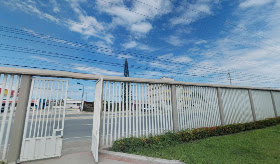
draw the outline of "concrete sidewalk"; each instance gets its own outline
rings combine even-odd
[[[91,152],[82,152],[78,153],[70,154],[65,155],[60,158],[55,158],[51,159],[41,160],[29,162],[25,162],[24,164],[94,164],[96,163],[93,157]],[[148,164],[148,163],[140,161],[123,158],[115,157],[110,155],[104,154],[99,154],[99,160],[98,164]]]
[[[63,143],[62,151],[62,155],[60,158],[56,158],[41,160],[33,161],[29,162],[25,162],[25,164],[92,164],[96,163],[90,151],[91,149],[91,138],[87,139],[81,139],[65,141]],[[142,161],[132,160],[131,158],[119,157],[112,155],[109,154],[99,153],[99,160],[98,164],[126,164],[130,163],[137,164],[148,164]]]

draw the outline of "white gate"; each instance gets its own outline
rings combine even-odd
[[[10,140],[9,142],[10,137],[10,133],[14,118],[14,113],[16,106],[18,89],[20,84],[21,76],[19,75],[11,75],[5,74],[1,75],[0,73],[0,102],[1,106],[0,117],[0,156],[0,164],[2,160],[3,161],[6,161],[7,153],[9,146]]]
[[[48,158],[61,156],[62,142],[63,133],[66,102],[68,85],[68,80],[51,79],[47,79],[33,78],[30,92],[28,104],[23,137],[21,150],[20,161],[25,161]]]
[[[100,124],[100,117],[102,109],[102,101],[103,83],[103,77],[96,82],[95,95],[94,107],[93,122],[92,139],[92,144],[91,149],[93,156],[94,157],[96,162],[98,162],[98,156],[99,142]]]

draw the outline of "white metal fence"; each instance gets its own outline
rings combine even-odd
[[[219,125],[226,125],[236,123],[242,123],[280,116],[280,89],[232,86],[204,84],[183,82],[146,79],[129,78],[73,73],[67,72],[10,68],[0,67],[0,73],[5,73],[0,77],[1,87],[0,101],[1,105],[5,101],[0,117],[0,141],[2,160],[6,158],[8,150],[8,162],[16,162],[20,156],[18,152],[21,150],[28,153],[22,154],[23,160],[47,158],[59,155],[59,149],[53,149],[53,144],[60,146],[62,141],[58,138],[63,135],[63,123],[64,111],[61,111],[62,97],[66,96],[67,84],[60,81],[38,79],[31,84],[30,80],[32,76],[60,77],[78,79],[93,80],[104,79],[103,88],[95,91],[104,93],[97,94],[99,99],[97,102],[102,102],[102,109],[101,120],[100,143],[101,147],[111,146],[115,140],[125,137],[135,136],[136,137],[161,134],[170,131],[174,131],[204,127],[211,127]],[[17,103],[18,107],[14,116],[18,118],[14,122],[16,128],[10,128],[13,123],[13,112]],[[13,131],[11,146],[8,148],[10,129]],[[20,90],[19,101],[17,101],[18,85],[23,86]],[[42,111],[44,101],[49,102],[49,106]],[[53,90],[61,98],[54,98]],[[32,99],[36,100],[33,104],[31,108]],[[22,141],[22,148],[18,143]],[[51,109],[51,103],[55,106]],[[97,141],[94,147],[98,147]],[[29,93],[31,93],[27,104]],[[11,96],[13,90],[14,96]],[[95,141],[99,138],[96,136]],[[38,106],[34,107],[34,103]]]
[[[274,98],[275,105],[276,111],[276,115],[279,116],[280,116],[280,92],[272,91],[272,94]]]
[[[107,81],[104,83],[103,100],[103,109],[101,131],[101,146],[110,146],[116,140],[120,138],[134,136],[136,137],[160,134],[172,130],[172,121],[171,100],[171,96],[170,85],[162,84],[128,83],[130,82],[115,82]]]
[[[17,95],[19,87],[21,76],[17,75],[2,74],[1,76],[0,74],[0,82],[1,86],[0,87],[1,91],[0,98],[1,109],[0,116],[0,150],[1,160],[4,161],[6,160],[9,143],[11,129],[13,122],[14,112],[16,107]]]
[[[221,96],[223,108],[224,120],[225,121],[224,123],[225,125],[237,123],[242,123],[249,122],[253,121],[253,119],[248,90],[242,89],[228,89],[222,88],[221,91]]]
[[[189,86],[179,86],[176,88],[177,100],[177,107],[178,113],[179,129],[181,130],[186,129],[190,129],[202,127],[209,127],[216,126],[221,124],[218,104],[217,93],[216,88],[205,87]]]
[[[231,88],[219,88],[214,86],[208,87],[200,86],[176,85],[176,102],[171,102],[171,85],[167,84],[154,84],[142,83],[120,82],[105,81],[103,95],[103,109],[101,131],[101,147],[111,146],[115,140],[126,137],[137,137],[161,134],[168,131],[173,131],[173,125],[174,121],[178,121],[178,130],[181,130],[232,124],[237,123],[243,123],[261,120],[277,116],[275,112],[280,110],[280,92],[276,91],[262,90],[258,90]],[[172,114],[172,110],[176,110],[177,116],[177,120],[173,120]],[[172,103],[177,103],[176,109],[172,109]],[[252,100],[250,100],[250,92],[252,96]],[[275,110],[273,104],[275,102]],[[274,102],[272,100],[273,96]]]

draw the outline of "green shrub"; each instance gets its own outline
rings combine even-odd
[[[196,129],[188,130],[183,130],[176,133],[168,132],[162,135],[158,135],[154,136],[136,138],[136,137],[125,138],[118,140],[113,143],[112,150],[120,152],[126,152],[128,153],[137,151],[139,149],[148,148],[157,150],[158,149],[163,148],[170,145],[197,140],[206,138],[214,136],[217,136],[238,133],[244,131],[248,131],[256,129],[259,129],[280,124],[280,116],[275,118],[271,118],[259,121],[246,123],[234,124],[222,126],[212,127],[204,127]]]

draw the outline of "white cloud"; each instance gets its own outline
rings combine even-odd
[[[75,22],[69,21],[69,29],[76,32],[80,33],[86,36],[97,36],[98,32],[99,31],[104,29],[102,25],[97,21],[95,17],[91,16],[84,16],[80,15],[79,18],[79,22]]]
[[[127,49],[134,48],[138,45],[137,44],[136,41],[132,41],[128,42],[124,44],[123,43],[123,47]]]
[[[153,48],[152,48],[144,44],[134,41],[130,41],[121,45],[126,49],[134,49],[132,48],[143,50],[152,51],[155,49]]]
[[[181,37],[174,35],[172,35],[165,39],[166,42],[174,46],[175,46],[179,47],[184,45],[190,42],[191,41],[189,41],[185,39],[179,38]]]
[[[102,12],[106,13],[111,16],[112,16],[112,25],[115,26],[122,26],[134,33],[140,33],[145,34],[149,32],[152,28],[152,26],[150,22],[158,16],[160,16],[166,14],[171,11],[171,4],[169,1],[161,0],[149,0],[135,1],[131,1],[132,3],[130,8],[129,8],[120,0],[114,0],[109,2],[100,0],[97,0],[97,7],[100,12]],[[161,8],[163,8],[166,10],[161,10]],[[154,7],[149,7],[152,6]]]
[[[140,23],[136,24],[133,24],[131,27],[131,31],[134,32],[145,33],[149,32],[152,28],[152,25],[149,23]]]
[[[239,6],[241,8],[258,7],[259,7],[270,3],[274,1],[275,0],[246,0],[242,2],[241,2]]]
[[[114,39],[113,35],[110,34],[105,32],[105,28],[103,24],[97,21],[95,17],[91,16],[89,16],[79,15],[79,21],[77,22],[69,20],[68,23],[69,29],[72,31],[77,32],[83,35],[84,36],[89,37],[93,36],[101,39],[105,41],[109,44],[113,44],[113,39]]]
[[[178,24],[188,25],[200,19],[201,19],[209,14],[213,14],[211,7],[220,2],[218,1],[200,0],[198,0],[194,2],[196,3],[189,3],[185,5],[179,6],[177,12],[178,10],[178,14],[169,20],[172,25],[180,25]]]
[[[57,18],[51,15],[40,10],[36,7],[36,3],[32,1],[23,1],[15,0],[11,0],[9,1],[4,1],[3,3],[15,9],[18,9],[26,13],[31,14],[35,14],[42,19],[46,19],[53,22],[58,23],[60,20]]]
[[[191,61],[192,61],[192,59],[185,55],[178,56],[174,56],[174,54],[172,53],[167,54],[156,57],[161,60],[166,60],[170,61],[174,63],[187,63]]]
[[[95,67],[89,67],[84,65],[78,64],[73,64],[73,69],[81,71],[85,71],[85,72],[97,75],[108,75],[117,76],[121,76],[124,74],[119,72],[113,71],[108,70]]]
[[[216,77],[216,83],[228,84],[227,73],[230,72],[232,76],[234,85],[263,86],[261,87],[280,87],[278,83],[280,76],[274,72],[280,69],[280,65],[278,61],[280,61],[280,57],[278,52],[280,52],[279,40],[280,20],[276,18],[280,16],[280,6],[274,6],[271,8],[261,8],[257,10],[253,9],[247,10],[246,11],[238,9],[236,11],[236,16],[240,19],[236,23],[237,27],[233,27],[230,32],[219,38],[215,41],[204,43],[210,48],[206,49],[199,49],[194,52],[189,52],[193,55],[196,55],[196,59],[191,64],[191,68],[187,69],[186,72],[199,75]],[[258,24],[263,24],[262,28],[255,28]],[[256,15],[261,15],[257,17]]]
[[[60,9],[58,4],[56,0],[50,0],[50,1],[53,5],[53,12],[58,13],[60,12]]]
[[[198,40],[200,41],[196,41],[195,44],[199,45],[202,44],[206,44],[208,42],[205,40]]]

